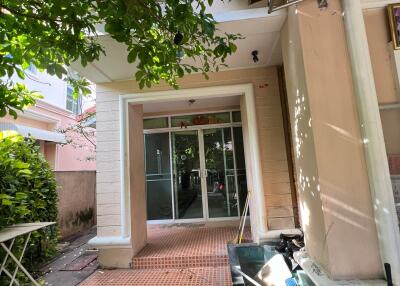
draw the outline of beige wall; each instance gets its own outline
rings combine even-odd
[[[394,79],[393,60],[391,55],[393,47],[389,42],[391,41],[389,26],[385,8],[372,9],[364,10],[364,17],[366,28],[369,48],[373,69],[379,104],[397,103],[399,100],[398,94],[396,92],[396,87]]]
[[[381,110],[381,117],[385,143],[386,149],[388,155],[400,155],[400,109],[394,109],[390,110]]]
[[[400,103],[399,95],[396,90],[396,86],[394,78],[395,73],[393,62],[393,45],[390,43],[391,39],[386,8],[379,8],[377,9],[369,9],[364,11],[364,16],[366,27],[369,47],[373,68],[376,88],[379,102],[381,105],[390,104],[395,104]],[[381,110],[381,118],[387,154],[393,160],[399,161],[400,149],[400,108]],[[391,173],[398,173],[399,167],[395,163],[396,167],[391,168]]]
[[[372,205],[355,100],[353,93],[353,86],[340,4],[339,0],[330,0],[327,10],[319,10],[314,1],[305,1],[297,6],[297,13],[291,7],[289,18],[283,33],[284,60],[287,71],[288,94],[293,126],[292,130],[295,144],[297,179],[303,225],[312,229],[307,235],[307,250],[315,260],[323,266],[334,279],[369,278],[381,277],[382,273],[375,222],[374,222]],[[361,253],[368,253],[368,259],[359,259]],[[311,235],[319,241],[311,241]],[[316,217],[322,215],[322,221]]]
[[[58,220],[62,238],[65,238],[76,235],[80,232],[89,229],[96,224],[96,175],[95,171],[56,171],[55,174],[58,186],[58,194],[59,200],[58,204],[59,214]]]
[[[301,42],[298,21],[292,8],[287,20],[282,30],[281,35],[288,100],[289,113],[292,132],[293,151],[299,204],[301,224],[305,234],[305,240],[309,254],[319,262],[325,269],[329,269],[329,257],[325,242],[325,236],[326,232],[323,214],[321,204],[320,192],[318,192],[319,180],[315,150],[314,136],[311,124],[311,117],[305,71],[301,46]]]
[[[293,228],[293,205],[290,188],[282,119],[279,96],[279,92],[276,68],[258,68],[256,69],[237,70],[210,74],[210,80],[206,80],[201,74],[187,76],[180,82],[181,88],[192,88],[210,86],[229,85],[245,83],[253,83],[255,92],[257,109],[257,116],[259,124],[262,169],[264,177],[266,203],[268,211],[268,225],[271,229],[280,228]],[[97,85],[97,165],[98,175],[97,179],[98,195],[98,236],[120,236],[120,230],[120,160],[119,153],[120,147],[119,142],[119,95],[137,92],[145,92],[150,90],[139,91],[135,81],[125,81]],[[165,85],[152,87],[151,91],[171,89]]]

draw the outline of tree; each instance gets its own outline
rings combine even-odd
[[[17,84],[8,79],[15,73],[23,80],[26,75],[24,71],[32,64],[40,71],[45,71],[71,82],[75,95],[89,93],[88,82],[84,79],[71,77],[65,67],[78,60],[83,66],[98,59],[105,52],[99,41],[96,26],[104,24],[105,30],[111,37],[127,46],[128,54],[127,61],[131,63],[136,62],[138,70],[135,75],[140,88],[149,87],[163,80],[177,89],[177,79],[183,77],[185,73],[202,72],[206,78],[209,71],[218,71],[227,56],[236,51],[235,42],[241,35],[228,34],[217,31],[216,23],[211,14],[207,13],[205,0],[59,0],[0,0],[0,75],[3,79],[0,83],[0,118],[8,113],[13,116],[17,116],[16,110],[20,110],[33,103],[40,95],[27,89],[23,84]],[[207,0],[207,5],[212,5],[213,0]],[[186,56],[189,60],[182,60]]]
[[[66,139],[66,143],[63,143],[63,145],[69,145],[76,149],[85,149],[88,154],[85,158],[80,158],[80,160],[87,161],[91,161],[95,160],[96,140],[96,126],[95,128],[96,120],[96,115],[95,111],[88,111],[78,116],[76,123],[60,129],[57,131],[65,135]]]

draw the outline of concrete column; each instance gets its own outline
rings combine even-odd
[[[306,249],[313,262],[321,266],[332,280],[375,279],[383,276],[376,226],[374,219],[373,200],[370,193],[368,175],[354,89],[340,0],[329,0],[329,7],[322,10],[318,8],[317,1],[304,1],[289,9],[288,19],[282,31],[282,43],[287,82],[288,97],[294,146],[294,153],[302,221],[305,233]]]
[[[128,109],[129,125],[129,142],[128,146],[129,154],[129,176],[130,180],[129,184],[130,188],[130,209],[131,217],[130,215],[131,227],[131,240],[133,251],[133,255],[137,254],[147,243],[147,216],[146,205],[145,182],[144,155],[143,124],[143,105],[129,105]]]
[[[368,172],[370,189],[374,208],[374,215],[378,233],[382,262],[391,264],[394,281],[395,285],[400,285],[400,238],[392,188],[389,171],[380,117],[379,108],[368,45],[363,15],[360,0],[342,0],[342,4],[347,41],[348,51],[350,56],[354,87],[361,128],[362,135],[364,139],[364,149]]]

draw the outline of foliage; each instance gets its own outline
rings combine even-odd
[[[66,127],[58,130],[59,133],[65,134],[66,140],[65,145],[69,145],[76,149],[86,149],[89,155],[85,158],[82,158],[86,161],[91,161],[95,160],[96,138],[96,130],[94,125],[96,118],[95,119],[96,113],[94,112],[86,112],[78,117],[76,123]]]
[[[43,221],[57,221],[57,200],[56,181],[53,173],[49,165],[39,151],[39,147],[32,138],[26,139],[19,135],[8,132],[0,132],[0,229],[13,224],[20,223]],[[25,265],[31,266],[37,266],[40,261],[53,254],[54,254],[58,236],[57,228],[53,226],[37,232],[33,233],[30,241],[30,245],[26,254]],[[13,249],[21,250],[23,242],[19,239]],[[4,257],[4,252],[0,252],[0,257]]]
[[[103,25],[111,37],[127,46],[127,61],[131,63],[136,62],[138,70],[134,76],[142,88],[164,80],[177,89],[177,80],[186,73],[201,72],[207,77],[207,73],[214,70],[218,71],[227,56],[236,51],[234,41],[241,36],[221,33],[216,28],[216,23],[211,14],[206,12],[206,4],[212,5],[213,0],[167,0],[163,1],[153,0],[23,0],[1,0],[0,5],[0,77],[10,77],[16,73],[23,80],[26,76],[25,70],[32,64],[40,71],[46,71],[50,74],[71,81],[74,88],[74,94],[89,94],[88,81],[71,77],[66,68],[74,61],[79,60],[83,66],[98,59],[105,52],[99,41],[96,27]],[[19,94],[11,91],[16,84],[2,81],[0,85],[0,118],[6,111],[14,115],[10,110],[19,109],[35,101],[35,94],[24,93],[22,102]]]

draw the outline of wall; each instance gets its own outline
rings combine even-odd
[[[285,71],[289,113],[292,132],[292,139],[294,151],[294,164],[296,172],[301,225],[305,235],[305,240],[309,255],[314,258],[326,269],[329,267],[329,261],[328,252],[324,241],[326,232],[323,214],[322,212],[320,192],[318,192],[319,186],[319,180],[315,150],[314,137],[311,121],[311,113],[309,105],[309,99],[306,81],[305,69],[303,59],[298,21],[294,14],[293,9],[290,9],[287,21],[284,26],[281,32],[282,49]]]
[[[65,110],[66,108],[67,82],[62,79],[60,79],[56,76],[52,76],[45,72],[41,72],[37,71],[33,73],[28,70],[26,71],[27,77],[22,81],[16,74],[11,77],[12,82],[20,82],[24,83],[29,90],[33,90],[39,92],[43,97],[41,100],[51,105]],[[94,105],[95,99],[95,86],[90,84],[89,88],[92,90],[92,94],[88,96],[83,98],[83,110]]]
[[[293,137],[297,175],[302,222],[312,230],[306,236],[314,236],[319,242],[312,242],[311,237],[307,237],[307,250],[317,263],[321,264],[333,279],[364,279],[381,277],[382,273],[376,228],[373,216],[373,211],[357,111],[353,90],[352,78],[346,42],[341,6],[339,0],[330,0],[328,9],[320,10],[314,1],[305,1],[291,8],[283,34],[284,62],[287,69],[287,82]],[[360,259],[360,253],[368,253],[368,259]]]
[[[89,229],[96,224],[96,171],[77,171],[73,172],[63,171],[58,171],[54,173],[59,187],[58,189],[59,203],[58,202],[59,215],[58,219],[62,238],[64,239],[76,235],[80,232]]]
[[[397,91],[394,76],[396,74],[393,63],[393,46],[392,46],[389,26],[387,13],[385,8],[372,9],[364,10],[364,16],[366,27],[370,53],[374,72],[375,83],[377,90],[378,100],[381,105],[390,104],[396,104],[400,103],[400,96]],[[389,159],[390,171],[392,175],[400,175],[400,129],[398,128],[400,121],[400,108],[392,109],[381,109],[381,118],[386,148]],[[400,53],[400,51],[395,51],[396,53]]]
[[[40,101],[28,110],[20,114],[16,120],[9,116],[0,118],[0,122],[8,122],[50,131],[55,131],[59,129],[63,129],[76,124],[75,116],[63,109],[53,106],[42,101]],[[87,160],[88,157],[95,157],[94,151],[95,148],[82,137],[78,136],[75,140],[80,146],[76,148],[70,144],[64,145],[47,146],[49,151],[55,153],[50,156],[50,152],[48,154],[52,161],[52,166],[55,171],[68,171],[91,170],[96,170],[96,164],[94,160]]]
[[[393,49],[391,42],[391,40],[388,19],[385,8],[379,8],[375,9],[363,10],[369,48],[373,69],[379,104],[389,104],[399,102],[399,97],[396,90],[396,86],[393,75],[396,73],[393,69],[391,54]]]
[[[294,227],[293,210],[293,205],[290,188],[281,110],[280,105],[279,91],[276,68],[260,68],[254,69],[235,70],[210,74],[210,80],[205,80],[201,74],[187,76],[180,81],[181,88],[190,88],[247,83],[254,83],[261,150],[261,158],[265,189],[265,201],[268,211],[268,225],[269,229],[284,228],[290,228]],[[97,153],[96,157],[99,176],[97,180],[98,194],[98,236],[120,236],[120,179],[119,175],[120,169],[119,152],[120,148],[119,133],[119,102],[118,95],[140,92],[135,81],[124,81],[97,85]],[[165,85],[152,87],[151,91],[171,89]]]

